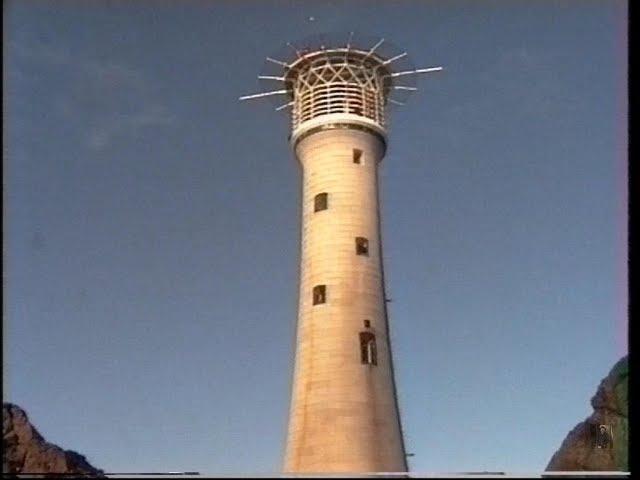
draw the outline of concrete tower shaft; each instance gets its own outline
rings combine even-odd
[[[340,128],[318,131],[303,138],[296,144],[296,154],[303,168],[302,237],[297,345],[285,464],[286,472],[349,472],[406,471],[405,455],[396,400],[388,332],[384,287],[378,194],[378,165],[384,154],[385,146],[380,136],[363,130],[347,128]]]
[[[406,53],[379,54],[382,39],[369,48],[355,48],[351,36],[345,45],[327,49],[326,43],[299,49],[288,43],[296,57],[286,61],[267,57],[267,63],[283,69],[275,75],[259,75],[260,80],[282,82],[284,89],[245,96],[240,99],[286,96],[289,100],[275,110],[291,109],[292,129],[290,143],[302,168],[302,220],[298,321],[295,360],[284,467],[285,472],[323,473],[406,472],[407,467],[393,371],[384,280],[378,187],[378,168],[386,150],[386,110],[389,103],[401,104],[394,96],[416,90],[411,85],[397,85],[396,78],[410,79],[416,74],[437,71],[442,67],[394,71],[391,66],[406,58]]]

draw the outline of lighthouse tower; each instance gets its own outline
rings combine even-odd
[[[291,109],[292,130],[289,142],[302,168],[302,222],[297,339],[284,472],[324,473],[407,472],[407,466],[394,379],[385,291],[381,236],[378,170],[387,146],[386,113],[389,104],[401,104],[398,98],[415,89],[408,81],[418,74],[439,71],[442,67],[401,70],[396,66],[407,62],[406,53],[383,54],[383,38],[366,46],[357,46],[351,33],[345,41],[330,45],[321,38],[307,40],[304,47],[290,45],[291,58],[267,58],[267,64],[279,69],[274,75],[259,75],[262,81],[282,83],[281,89],[245,96],[241,100],[270,97],[287,99],[275,110]]]

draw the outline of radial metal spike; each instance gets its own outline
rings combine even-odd
[[[390,98],[387,100],[391,103],[396,104],[394,105],[404,106],[405,104],[406,103],[399,102],[393,99]]]
[[[350,32],[349,38],[348,38],[346,47],[348,52],[349,49],[350,51],[351,45],[351,41],[353,37],[354,33],[355,32]]]
[[[397,72],[393,73],[390,74],[389,77],[396,77],[408,75],[427,73],[444,70],[443,69],[443,67],[430,67],[432,68],[418,69],[414,70]]]
[[[276,76],[258,75],[257,79],[272,80],[283,81],[286,79],[283,77]]]
[[[385,39],[383,37],[379,42],[374,45],[369,51],[366,56],[368,57],[369,56],[383,43]]]
[[[280,111],[286,108],[294,105],[294,102],[292,101],[275,108],[275,111]]]
[[[427,73],[437,71],[442,71],[444,67],[440,66],[438,67],[433,67],[422,69],[418,69],[417,68],[416,73]]]
[[[275,95],[279,95],[288,93],[288,90],[284,89],[286,90],[281,90],[266,92],[255,94],[238,97],[240,101],[252,99],[256,98],[260,98]]]
[[[382,62],[382,65],[387,65],[393,62],[394,61],[404,57],[407,56],[407,52],[403,52],[405,53],[400,54]]]
[[[366,54],[361,60],[361,63],[364,64],[365,60],[370,57],[379,46],[384,42],[384,38],[383,38],[375,44]]]
[[[277,64],[285,67],[289,67],[290,66],[286,63],[269,57],[266,57],[266,60],[275,64]]]
[[[347,57],[348,59],[350,48],[351,50],[351,41],[354,34],[354,32],[350,32],[349,37],[347,41],[347,43],[344,58],[346,62]]]
[[[298,58],[302,58],[302,56],[297,48],[289,42],[285,43],[295,51]]]
[[[414,87],[404,86],[399,85],[397,86],[393,86],[394,89],[400,90],[417,91],[418,89]]]

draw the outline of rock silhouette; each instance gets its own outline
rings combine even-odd
[[[560,448],[552,457],[546,469],[548,471],[629,471],[628,458],[628,355],[619,360],[605,379],[601,383],[595,395],[590,401],[594,411],[592,415],[572,429],[563,442]]]
[[[3,403],[3,476],[9,474],[72,474],[79,477],[99,477],[106,478],[103,471],[97,469],[88,463],[85,457],[71,450],[65,450],[53,444],[46,442],[37,430],[29,421],[25,411],[16,405],[9,403]]]

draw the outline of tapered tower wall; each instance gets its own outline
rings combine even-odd
[[[313,132],[296,140],[295,151],[303,170],[302,232],[299,308],[293,387],[284,470],[288,472],[346,472],[407,471],[389,347],[382,264],[377,170],[386,148],[381,134],[363,129],[339,128]],[[363,363],[360,335],[363,331],[375,335],[376,364]],[[313,288],[319,285],[326,285],[324,303],[313,304]],[[315,211],[315,196],[321,193],[327,193],[327,209]],[[368,254],[356,254],[356,236],[368,240]],[[361,152],[360,163],[354,163],[354,149]]]
[[[292,130],[290,140],[303,172],[301,256],[296,352],[284,466],[285,472],[327,473],[406,472],[407,466],[393,372],[384,284],[378,191],[378,167],[385,153],[388,104],[400,105],[415,88],[412,81],[415,75],[441,71],[442,67],[414,69],[405,52],[390,48],[383,38],[366,47],[355,42],[353,31],[344,42],[331,45],[323,38],[306,41],[301,49],[288,42],[289,55],[266,58],[266,70],[257,78],[272,85],[278,82],[282,88],[239,97],[243,100],[271,97],[280,99],[277,111],[290,109]]]

